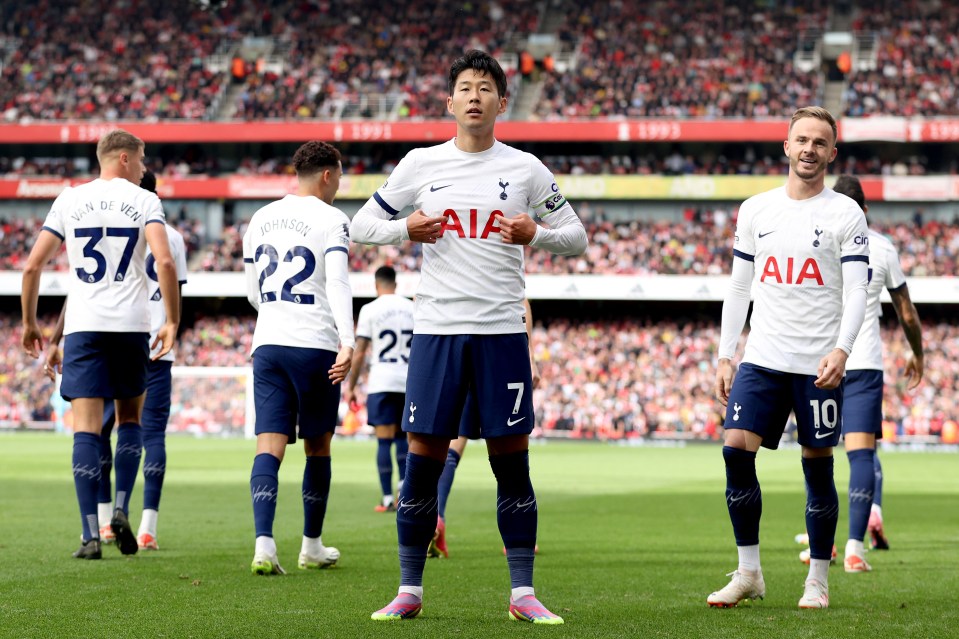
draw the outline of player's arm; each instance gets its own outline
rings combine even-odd
[[[727,403],[735,372],[732,360],[736,353],[740,336],[744,328],[750,303],[750,293],[754,272],[753,256],[739,251],[734,251],[733,265],[728,289],[723,303],[715,391],[717,397],[724,407]]]
[[[524,298],[524,303],[526,311],[525,316],[525,325],[528,338],[529,354],[532,378],[532,385],[534,389],[539,385],[540,377],[537,365],[535,359],[532,341],[533,322],[531,306],[528,298]]]
[[[576,256],[584,253],[588,245],[587,235],[584,226],[572,207],[559,191],[552,174],[540,161],[533,159],[531,163],[530,190],[531,196],[529,205],[534,214],[548,224],[548,228],[539,225],[526,213],[510,218],[499,218],[502,242],[510,244],[530,245],[563,256]]]
[[[920,319],[916,308],[911,299],[907,285],[903,283],[899,288],[889,290],[895,311],[912,351],[912,355],[906,363],[907,387],[911,390],[917,387],[922,379],[924,371],[924,357]]]
[[[866,260],[847,260],[842,262],[842,270],[845,296],[838,340],[834,349],[821,359],[818,369],[818,376],[814,383],[817,388],[832,389],[838,386],[845,374],[845,365],[865,317],[865,309],[867,298],[868,274],[868,259]]]
[[[348,271],[348,250],[343,246],[335,246],[327,249],[325,255],[326,277],[326,290],[334,321],[339,336],[340,348],[335,363],[329,371],[329,379],[334,383],[339,383],[345,380],[350,371],[355,344],[352,308],[353,303]],[[344,243],[348,244],[344,230]]]
[[[55,381],[57,372],[62,373],[62,356],[59,345],[62,338],[65,324],[65,319],[67,304],[67,299],[66,297],[46,350],[46,360],[44,368],[44,373],[51,381]]]
[[[416,153],[412,152],[403,158],[384,185],[379,189],[355,215],[350,226],[350,235],[352,240],[359,243],[377,245],[397,245],[407,240],[424,243],[435,243],[442,233],[443,226],[447,220],[447,216],[431,217],[419,208],[406,218],[398,218],[400,213],[405,207],[414,203],[416,187]]]
[[[21,343],[25,352],[35,359],[39,358],[40,354],[43,349],[43,340],[37,318],[37,308],[41,273],[44,265],[52,259],[62,243],[62,236],[44,226],[40,232],[23,269],[21,295],[22,322],[23,328]]]
[[[145,236],[155,261],[155,267],[166,314],[166,321],[159,330],[156,338],[151,346],[151,350],[160,344],[160,350],[151,359],[156,360],[165,355],[171,350],[174,344],[180,319],[180,309],[179,286],[176,267],[170,248],[164,220],[148,221],[145,227]]]
[[[354,401],[355,395],[355,389],[358,383],[359,378],[365,364],[366,354],[372,341],[366,337],[356,336],[356,345],[353,356],[349,377],[343,388],[343,397],[344,401],[350,404]]]

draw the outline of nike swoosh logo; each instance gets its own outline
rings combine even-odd
[[[447,184],[449,185],[437,186],[431,186],[430,191],[433,192],[450,187],[453,184]]]
[[[507,421],[507,426],[512,426],[516,424],[525,419],[525,417],[521,417],[521,418],[515,420],[509,419]]]
[[[831,436],[835,434],[835,430],[831,432],[824,433],[816,432],[815,435],[816,439],[823,439],[823,438]]]
[[[771,231],[769,232],[763,233],[759,233],[758,236],[759,239],[761,239],[766,236],[775,232],[776,231]]]

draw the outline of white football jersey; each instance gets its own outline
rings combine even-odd
[[[740,208],[733,254],[754,263],[753,292],[754,303],[743,361],[783,372],[816,375],[820,359],[833,350],[838,340],[844,300],[842,261],[868,261],[869,251],[868,231],[865,216],[853,200],[828,188],[812,198],[795,201],[786,195],[785,186],[748,198]]]
[[[869,230],[870,253],[869,258],[869,282],[867,290],[867,302],[865,318],[846,364],[846,370],[858,370],[862,369],[883,370],[882,344],[879,319],[882,314],[880,296],[883,288],[894,290],[904,285],[906,281],[896,250],[891,241],[879,233]]]
[[[151,281],[149,295],[150,323],[150,345],[154,342],[160,329],[165,323],[167,319],[165,305],[160,290],[153,256],[148,246],[146,262],[147,275]],[[167,236],[170,250],[176,269],[178,283],[184,285],[187,281],[187,260],[185,242],[181,233],[170,225],[166,225]],[[160,359],[164,361],[175,361],[174,349],[172,349]],[[160,350],[159,344],[151,353],[151,357]]]
[[[386,392],[405,393],[410,348],[413,332],[414,322],[413,318],[414,302],[406,297],[394,294],[385,294],[380,296],[360,309],[357,325],[356,336],[370,340],[371,355],[368,359],[370,366],[367,385],[367,393],[382,393]]]
[[[255,294],[260,303],[251,352],[263,344],[322,349],[337,352],[339,348],[339,335],[327,294],[326,254],[333,251],[341,251],[348,255],[349,239],[349,218],[338,209],[312,196],[287,195],[282,199],[264,206],[253,215],[243,239],[244,262],[253,268],[256,278],[253,283],[258,289]],[[353,329],[351,316],[349,330],[351,341]]]
[[[42,228],[55,234],[65,243],[70,269],[76,277],[69,277],[67,312],[65,318],[64,335],[87,331],[106,332],[150,332],[148,281],[145,270],[147,245],[144,229],[148,223],[165,223],[164,213],[158,196],[120,177],[107,180],[99,179],[74,187],[68,187],[56,198]]]
[[[497,218],[529,214],[542,218],[555,229],[571,224],[583,225],[559,190],[550,171],[533,155],[497,142],[488,150],[477,153],[461,152],[452,139],[444,144],[413,150],[404,157],[383,185],[358,213],[357,217],[370,214],[378,219],[391,219],[408,206],[423,210],[428,216],[449,216],[442,237],[434,244],[422,243],[423,263],[420,282],[415,297],[415,332],[419,334],[505,334],[525,332],[524,307],[525,287],[523,246],[502,243]],[[388,243],[401,238],[398,223],[396,236],[371,243]],[[369,241],[378,239],[357,234],[356,241]]]

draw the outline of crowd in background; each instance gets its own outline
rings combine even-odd
[[[534,395],[537,418],[536,436],[614,440],[670,438],[713,440],[721,438],[724,412],[713,393],[719,326],[714,320],[649,318],[578,321],[561,318],[539,318],[533,332],[533,352],[542,380]],[[906,437],[927,441],[957,441],[955,407],[959,401],[959,325],[954,321],[924,323],[925,377],[917,391],[907,392],[902,374],[909,350],[900,328],[892,322],[884,326],[885,362],[884,435],[888,441]],[[245,376],[225,371],[211,376],[175,378],[170,431],[207,435],[237,434],[242,431],[245,413],[246,384]],[[55,420],[66,406],[51,403],[52,385],[42,374],[40,361],[28,360],[19,349],[19,317],[0,317],[3,350],[0,354],[0,424]],[[178,366],[205,367],[249,367],[249,350],[255,321],[253,317],[215,316],[200,318],[182,332],[177,346]],[[50,327],[55,318],[45,317],[42,326]]]
[[[500,57],[521,58],[531,36],[554,38],[565,64],[542,68],[542,88],[532,105],[533,117],[541,119],[612,117],[783,117],[803,105],[822,102],[821,73],[798,70],[793,63],[804,34],[827,27],[828,2],[776,3],[730,0],[719,5],[703,0],[666,0],[650,3],[591,0],[478,0],[464,4],[427,0],[412,4],[349,0],[335,3],[292,0],[213,3],[217,8],[204,10],[193,0],[171,0],[167,2],[84,0],[65,7],[53,2],[0,4],[0,119],[17,122],[76,119],[91,120],[240,119],[377,118],[444,118],[449,61],[469,48],[480,48]],[[852,29],[878,35],[877,67],[872,72],[852,68],[844,99],[846,115],[958,115],[959,8],[949,3],[883,2],[857,13]],[[225,59],[231,55],[241,62],[236,70]]]
[[[535,153],[555,175],[787,175],[788,162],[784,155],[758,151],[751,145],[718,150],[700,148],[693,152],[678,146],[658,152],[637,145],[630,154],[613,153],[577,154]],[[179,154],[153,158],[155,148],[150,145],[148,163],[152,171],[162,178],[237,176],[295,175],[291,155],[271,155],[265,158],[243,157],[238,159],[217,157],[198,148],[191,148]],[[918,155],[898,155],[893,158],[883,158],[851,145],[844,145],[840,156],[830,167],[830,173],[866,176],[899,176],[959,173],[959,161],[954,158],[934,159]],[[8,157],[0,156],[0,178],[41,177],[86,178],[97,175],[96,158]],[[382,151],[375,156],[344,154],[343,167],[345,175],[390,174],[400,159]]]
[[[901,2],[882,0],[870,4],[870,10],[862,12],[853,25],[856,31],[873,32],[879,37],[875,69],[869,70],[852,69],[844,96],[845,115],[857,117],[880,115],[922,116],[927,117],[959,115],[959,6],[949,2]]]

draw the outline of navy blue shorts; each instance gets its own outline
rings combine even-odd
[[[471,440],[475,440],[481,438],[481,429],[480,422],[481,418],[478,411],[478,405],[472,392],[467,395],[459,426],[459,436],[464,436]]]
[[[290,443],[296,442],[298,425],[300,439],[312,439],[334,431],[337,421],[340,396],[340,385],[329,381],[329,370],[335,362],[337,353],[320,349],[270,345],[263,345],[256,349],[253,359],[255,418],[255,434],[270,433],[287,434]]]
[[[374,426],[399,425],[403,412],[405,394],[393,392],[371,393],[367,399],[367,424]]]
[[[412,339],[402,426],[404,431],[454,439],[458,437],[468,395],[473,395],[476,405],[475,413],[479,424],[479,436],[486,438],[528,434],[533,430],[532,384],[527,335],[523,333],[495,335],[439,335],[415,334]]]
[[[882,431],[883,372],[878,370],[853,370],[847,372],[845,378],[842,417],[842,431],[844,435],[853,432],[875,434],[877,439],[881,439]]]
[[[149,361],[148,366],[146,392],[142,415],[142,425],[144,432],[165,433],[170,413],[172,386],[172,376],[171,372],[173,361]],[[116,415],[115,410],[115,403],[113,399],[104,401],[104,419],[101,433],[108,437],[114,428]]]
[[[68,401],[79,398],[104,398],[125,399],[137,397],[145,391],[149,358],[149,333],[89,332],[76,332],[65,336],[64,348],[63,375],[60,390],[61,396]]]
[[[762,446],[771,449],[777,449],[791,411],[796,414],[798,442],[803,446],[811,448],[835,447],[839,441],[843,399],[843,383],[833,390],[817,389],[814,384],[816,376],[781,372],[747,363],[742,364],[734,380],[728,401],[724,425],[725,429],[744,429],[763,437]]]

